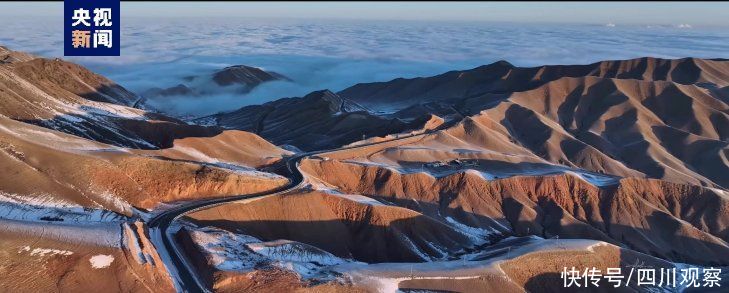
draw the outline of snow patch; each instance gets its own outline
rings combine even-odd
[[[121,147],[113,146],[87,139],[80,136],[74,136],[62,131],[57,132],[46,128],[42,128],[39,126],[23,125],[23,127],[14,127],[13,130],[1,129],[10,132],[15,136],[30,142],[48,147],[65,150],[91,151],[128,152],[130,151]],[[75,120],[80,118],[67,115],[57,117],[65,121],[58,121],[59,124],[65,125],[73,128],[80,132],[86,132],[86,129],[80,127],[66,120]],[[51,121],[46,121],[43,123],[54,129],[58,128],[56,124]],[[86,120],[81,119],[79,123]]]
[[[406,167],[389,165],[390,164],[361,160],[350,160],[342,160],[343,163],[353,164],[368,167],[368,166],[381,168],[407,175],[407,174],[420,173],[428,175],[434,178],[441,178],[462,172],[468,174],[480,177],[487,181],[502,179],[518,176],[547,176],[567,174],[577,177],[597,187],[602,187],[617,184],[619,183],[620,177],[596,173],[578,169],[573,169],[555,165],[543,167],[521,168],[507,171],[503,170],[483,170],[486,166],[476,164],[469,166],[456,166],[444,165],[444,167],[429,167],[424,164],[419,167],[415,166]]]
[[[236,163],[222,161],[216,158],[211,157],[203,153],[196,149],[187,147],[178,146],[174,146],[173,149],[182,153],[192,158],[193,160],[210,166],[228,170],[240,175],[263,178],[278,179],[285,179],[284,177],[276,174],[258,171],[254,168]]]
[[[586,249],[587,250],[591,252],[595,252],[594,248],[605,246],[609,245],[605,242],[597,242],[597,243],[587,246]]]
[[[219,270],[245,272],[253,270],[262,263],[268,263],[277,267],[295,272],[303,278],[325,278],[334,277],[328,272],[331,266],[352,262],[351,260],[343,259],[310,245],[288,240],[280,240],[264,242],[252,236],[234,233],[211,227],[198,228],[187,226],[194,243],[201,248],[215,268]]]
[[[287,144],[282,145],[278,146],[283,149],[291,152],[295,154],[305,153],[304,152],[304,151],[293,145]]]
[[[18,253],[29,252],[30,256],[40,256],[40,257],[60,255],[65,256],[69,256],[73,254],[73,251],[55,249],[49,248],[33,248],[32,250],[30,246],[23,246],[18,252]]]
[[[619,178],[611,176],[603,175],[596,174],[583,171],[576,170],[574,171],[567,171],[564,173],[568,174],[573,175],[595,186],[602,187],[617,184],[619,183]]]
[[[89,261],[92,267],[96,269],[100,269],[109,267],[114,260],[114,257],[111,255],[105,255],[99,254],[101,255],[96,255],[90,258]]]
[[[311,262],[323,265],[334,265],[344,263],[342,259],[315,247],[302,243],[286,240],[276,240],[276,241],[253,243],[246,244],[253,251],[274,260],[289,262]]]
[[[194,119],[187,122],[190,122],[197,125],[210,127],[213,126],[218,126],[218,123],[216,118],[212,116],[208,116],[202,118]]]
[[[123,106],[115,105],[115,104],[90,101],[84,101],[85,105],[77,105],[75,108],[77,113],[86,116],[93,115],[136,120],[145,120],[148,119],[144,116],[144,112],[140,110]]]
[[[398,233],[397,236],[403,243],[411,249],[411,251],[418,255],[422,260],[426,261],[430,261],[433,259],[421,250],[409,237],[402,233]]]
[[[59,199],[51,195],[45,194],[38,194],[29,196],[7,193],[0,191],[0,218],[17,220],[34,221],[67,222],[106,222],[123,221],[125,217],[110,211],[101,209],[94,209],[85,207]],[[113,196],[108,195],[105,200],[116,206],[123,207],[128,207],[128,204],[124,205],[122,200],[113,200]]]
[[[480,228],[472,227],[459,222],[451,217],[445,217],[446,221],[452,225],[455,229],[457,231],[471,239],[474,243],[478,245],[486,243],[488,239],[494,235],[498,235],[502,233],[494,229],[488,230]]]
[[[195,161],[211,163],[216,163],[220,162],[218,160],[207,155],[203,153],[196,149],[187,147],[178,146],[174,146],[173,149],[193,158]]]
[[[318,248],[303,243],[286,240],[278,240],[269,242],[252,243],[246,244],[252,251],[263,256],[280,267],[295,271],[304,278],[311,278],[320,275],[322,268],[329,266],[342,264],[348,262],[344,260]]]
[[[465,172],[468,174],[475,175],[480,177],[484,179],[485,180],[489,181],[493,180],[497,178],[496,176],[490,173],[473,169],[470,169]]]
[[[77,223],[51,222],[41,222],[10,220],[0,218],[0,225],[2,232],[12,233],[27,239],[41,238],[46,238],[74,244],[80,244],[110,247],[121,247],[121,225],[118,223],[90,222],[81,224]]]
[[[354,201],[358,203],[375,206],[383,206],[386,205],[380,202],[375,199],[361,195],[354,194],[350,194],[332,193],[332,195],[347,199],[347,200]]]
[[[260,242],[260,240],[252,236],[236,234],[226,231],[209,227],[201,228],[196,228],[188,227],[189,232],[192,239],[208,256],[215,268],[219,270],[232,271],[247,271],[252,270],[256,263],[260,261],[260,257],[251,253],[246,244],[253,242]]]

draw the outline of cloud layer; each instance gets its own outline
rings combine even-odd
[[[388,80],[393,78],[431,75],[450,70],[469,68],[503,59],[520,66],[533,66],[545,64],[577,64],[609,59],[623,59],[647,56],[675,58],[692,56],[706,58],[729,57],[729,31],[722,28],[659,26],[540,25],[536,24],[414,22],[208,19],[198,18],[172,18],[162,19],[124,18],[122,26],[122,57],[79,57],[66,59],[85,65],[135,91],[142,91],[151,87],[168,87],[181,83],[184,76],[205,74],[229,65],[243,64],[261,67],[292,77],[293,83],[280,82],[265,84],[246,96],[230,93],[194,98],[157,100],[156,105],[173,112],[199,115],[235,109],[243,105],[254,104],[286,96],[299,96],[313,90],[324,89],[340,90],[355,83]],[[62,57],[62,23],[60,19],[6,19],[0,20],[0,44],[49,57]]]

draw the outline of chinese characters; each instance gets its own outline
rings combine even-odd
[[[570,268],[564,267],[560,275],[564,288],[575,288],[600,287],[600,281],[603,280],[608,284],[602,283],[615,288],[622,287],[627,287],[632,281],[639,286],[648,286],[668,288],[674,288],[678,287],[687,288],[697,288],[702,287],[713,288],[720,287],[721,275],[721,268],[706,268],[691,267],[683,268],[636,268],[631,266],[629,270],[620,268],[607,268],[604,272],[594,267],[582,269]]]
[[[111,8],[97,8],[93,9],[93,20],[88,9],[78,8],[73,11],[72,21],[71,25],[73,29],[71,32],[71,41],[73,48],[98,48],[100,47],[113,48],[113,30],[109,29],[98,29],[112,26],[112,14],[113,12]],[[93,21],[95,29],[91,30],[91,21]]]

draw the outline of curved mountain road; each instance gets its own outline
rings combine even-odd
[[[352,146],[333,149],[308,152],[297,154],[287,159],[286,166],[290,175],[288,184],[274,190],[265,192],[204,200],[186,203],[164,211],[147,221],[150,233],[150,239],[162,259],[172,263],[165,263],[166,268],[171,275],[179,292],[211,292],[197,274],[189,259],[178,245],[169,229],[174,222],[188,214],[198,211],[229,203],[243,201],[268,196],[273,196],[291,191],[301,187],[304,178],[298,167],[299,162],[306,157],[318,154],[364,147],[425,135],[433,131],[429,130],[419,134],[414,134],[383,141]]]

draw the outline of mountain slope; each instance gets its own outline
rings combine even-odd
[[[559,272],[565,267],[627,267],[639,264],[659,268],[713,267],[729,265],[729,118],[727,61],[694,59],[667,60],[652,58],[600,62],[588,65],[520,68],[504,62],[432,77],[357,85],[338,94],[323,90],[298,98],[287,98],[198,119],[193,124],[141,109],[137,97],[120,86],[77,65],[58,60],[47,60],[0,47],[0,250],[0,291],[151,291],[173,291],[174,270],[152,243],[144,221],[182,201],[267,192],[288,183],[288,178],[257,170],[278,164],[291,153],[273,144],[310,151],[358,144],[363,146],[303,157],[298,166],[304,178],[301,187],[193,211],[169,228],[203,281],[217,292],[263,291],[415,291],[422,290],[536,292],[560,287]],[[253,68],[228,68],[228,83],[264,81]],[[625,291],[662,291],[667,288],[638,286],[633,281]]]
[[[198,123],[211,123],[229,129],[237,129],[253,132],[279,145],[292,145],[303,150],[312,150],[336,147],[359,140],[364,137],[379,136],[421,128],[431,117],[426,115],[406,121],[396,118],[381,117],[370,113],[364,108],[329,91],[325,90],[311,93],[301,98],[285,98],[259,105],[247,106],[232,112],[218,114],[198,119]]]
[[[359,164],[331,159],[312,159],[303,162],[302,168],[310,178],[316,178],[328,186],[333,186],[345,193],[359,194],[384,202],[407,208],[456,227],[463,225],[484,231],[494,231],[506,235],[520,235],[533,234],[546,238],[550,237],[592,239],[609,242],[669,260],[697,264],[725,265],[729,263],[729,229],[729,199],[725,191],[663,181],[630,178],[608,180],[586,174],[570,172],[541,175],[522,175],[490,177],[488,172],[461,169],[450,174],[435,177],[427,173],[404,173],[384,166]]]
[[[157,153],[149,151],[145,154],[137,154],[132,150],[107,145],[11,120],[0,116],[0,159],[4,176],[0,181],[0,192],[28,201],[42,202],[59,202],[112,211],[130,216],[133,212],[132,208],[153,209],[162,203],[269,190],[286,183],[286,178],[255,171],[242,163],[246,160],[230,160],[232,167],[202,160],[182,160],[186,157],[165,152]],[[203,155],[205,151],[188,148],[188,152]],[[208,157],[215,157],[217,153],[209,153]],[[222,156],[219,160],[224,162],[227,157]]]
[[[109,80],[78,65],[59,60],[49,60],[22,53],[2,49],[8,61],[0,65],[0,156],[5,176],[0,181],[0,193],[22,202],[58,202],[131,215],[134,208],[151,209],[165,202],[169,202],[268,190],[286,183],[286,178],[255,171],[259,167],[275,163],[288,153],[253,134],[240,131],[225,131],[220,128],[192,125],[163,115],[129,107],[135,103],[137,97]]]
[[[670,81],[682,84],[701,84],[710,88],[723,88],[729,85],[729,61],[722,59],[700,59],[696,58],[666,59],[646,57],[627,60],[603,61],[585,65],[548,65],[536,67],[516,67],[505,61],[500,61],[468,70],[454,71],[431,77],[407,79],[401,78],[386,82],[358,84],[343,90],[337,94],[369,106],[384,102],[389,104],[404,105],[420,102],[444,100],[458,100],[477,95],[492,94],[496,95],[533,89],[551,81],[564,77],[581,77],[592,76],[605,78],[634,79],[649,81]]]
[[[140,223],[88,223],[83,226],[66,225],[54,223],[27,223],[0,219],[0,257],[3,261],[0,265],[1,282],[0,291],[7,292],[49,292],[53,291],[74,292],[151,292],[174,292],[174,285],[160,258],[144,233]]]
[[[137,96],[103,77],[93,73],[78,65],[60,60],[49,60],[41,58],[30,58],[0,65],[0,114],[12,119],[33,124],[116,146],[144,149],[170,148],[174,140],[187,137],[210,137],[222,133],[223,129],[188,124],[182,121],[156,113],[149,112],[131,107],[139,100]]]
[[[528,91],[513,93],[476,114],[466,117],[451,127],[424,136],[417,140],[407,140],[358,153],[351,153],[350,158],[367,156],[367,160],[387,164],[402,165],[459,159],[476,159],[494,161],[516,168],[521,164],[539,164],[561,168],[578,169],[624,177],[644,177],[709,186],[729,187],[729,162],[727,158],[729,122],[729,106],[714,96],[711,91],[694,85],[684,85],[662,81],[651,82],[629,79],[610,79],[594,77],[562,78]],[[484,105],[480,96],[465,100],[469,104]]]

